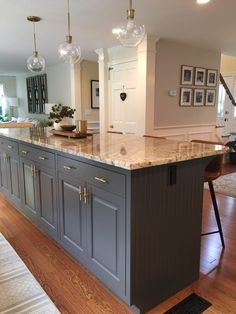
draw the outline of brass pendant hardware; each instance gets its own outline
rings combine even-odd
[[[28,16],[27,19],[28,21],[33,22],[37,22],[41,21],[41,18],[37,16]]]
[[[95,175],[94,179],[99,182],[106,184],[110,183],[109,182],[109,181],[102,177],[96,177]]]

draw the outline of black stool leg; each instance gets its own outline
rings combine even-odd
[[[225,245],[223,236],[223,232],[222,230],[220,218],[217,204],[216,200],[215,193],[212,181],[210,181],[208,182],[211,195],[213,205],[216,219],[219,231],[222,244],[223,248],[225,248]]]

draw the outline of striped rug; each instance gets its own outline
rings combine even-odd
[[[13,314],[17,313],[32,314],[58,314],[60,313],[36,280],[14,250],[0,232],[0,314]]]

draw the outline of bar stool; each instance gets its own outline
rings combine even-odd
[[[218,228],[218,230],[202,234],[200,235],[202,236],[217,233],[219,233],[221,239],[222,247],[225,248],[225,246],[223,234],[220,217],[217,203],[213,184],[213,180],[214,180],[221,176],[222,172],[223,160],[223,156],[222,154],[214,157],[214,158],[207,166],[205,170],[204,181],[204,182],[208,182],[210,192],[214,210],[216,220]],[[224,144],[217,142],[208,141],[200,140],[194,140],[190,141],[193,142],[207,144],[224,145]]]

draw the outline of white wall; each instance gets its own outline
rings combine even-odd
[[[4,90],[5,96],[10,97],[16,97],[16,77],[14,76],[0,76],[0,84],[3,84],[4,88]]]
[[[156,86],[155,90],[156,96],[154,115],[154,130],[148,135],[162,136],[179,140],[190,140],[194,138],[211,140],[215,138],[216,131],[217,101],[215,107],[180,107],[179,104],[181,65],[187,65],[197,67],[202,67],[208,69],[217,69],[219,74],[221,55],[218,51],[211,51],[161,39],[157,44],[156,75]],[[168,94],[168,90],[176,90],[177,96],[172,98]],[[216,89],[218,93],[218,85]]]
[[[81,63],[80,67],[81,71],[81,100],[82,106],[83,118],[89,121],[99,121],[99,109],[92,109],[91,106],[91,80],[97,80],[99,79],[98,70],[98,63],[93,61],[83,60]]]
[[[63,63],[57,65],[51,66],[46,68],[47,79],[48,93],[48,103],[60,103],[64,105],[71,105],[71,71],[69,63]],[[47,116],[43,114],[29,114],[28,111],[27,93],[26,84],[26,78],[34,74],[26,73],[28,74],[21,75],[16,77],[16,87],[17,95],[19,99],[19,103],[18,114],[21,117],[28,117],[37,119],[41,120],[43,119],[47,119]]]
[[[196,67],[201,67],[211,69],[217,69],[219,74],[221,55],[219,52],[210,51],[165,40],[160,40],[157,44],[157,56],[156,79],[156,95],[155,118],[155,126],[159,127],[168,126],[188,125],[197,124],[204,124],[215,123],[216,121],[217,106],[211,107],[183,107],[179,106],[180,83],[181,65],[188,65]],[[170,97],[167,92],[172,89],[177,91],[177,97]]]

